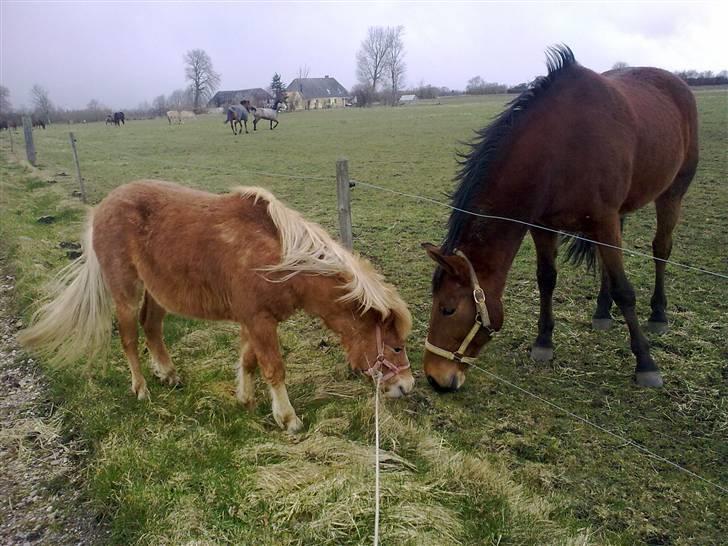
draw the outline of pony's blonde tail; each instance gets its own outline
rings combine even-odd
[[[112,323],[112,300],[102,277],[100,265],[92,245],[92,219],[90,215],[83,243],[83,255],[61,270],[49,286],[45,297],[39,304],[31,319],[31,326],[18,333],[18,341],[24,346],[56,363],[70,363],[85,355],[90,360],[108,346]]]

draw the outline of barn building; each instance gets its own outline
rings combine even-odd
[[[336,79],[327,75],[322,78],[296,78],[287,86],[287,105],[290,110],[302,110],[344,107],[349,102],[350,96],[348,92]]]
[[[264,107],[273,101],[273,96],[263,88],[253,88],[251,89],[225,91],[219,91],[212,97],[208,103],[208,107],[221,107],[239,103],[243,100],[249,100],[253,106],[260,107]]]

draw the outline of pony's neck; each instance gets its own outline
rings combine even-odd
[[[468,258],[472,264],[477,276],[478,280],[486,295],[486,302],[493,327],[497,330],[501,328],[503,320],[503,312],[501,300],[506,284],[507,276],[527,230],[526,226],[498,220],[480,219],[464,230],[465,234],[458,247]]]
[[[327,327],[338,334],[350,360],[354,362],[359,357],[355,347],[361,343],[362,339],[370,336],[374,329],[377,321],[376,317],[377,313],[371,310],[362,315],[359,309],[359,301],[339,301],[339,297],[345,293],[341,288],[346,282],[337,276],[330,277],[312,276],[300,276],[301,280],[308,285],[301,291],[304,299],[301,305],[305,311],[322,319]]]

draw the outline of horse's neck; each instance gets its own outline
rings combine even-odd
[[[464,231],[462,239],[457,248],[463,252],[471,262],[481,285],[485,291],[493,297],[500,299],[505,288],[507,276],[527,230],[525,226],[500,220],[478,219],[468,226]]]

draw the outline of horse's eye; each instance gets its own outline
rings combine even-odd
[[[454,314],[455,312],[455,308],[450,308],[443,307],[441,310],[442,314],[446,316],[450,316]]]
[[[395,353],[400,353],[402,350],[402,348],[401,347],[397,347],[393,348],[393,350]]]

